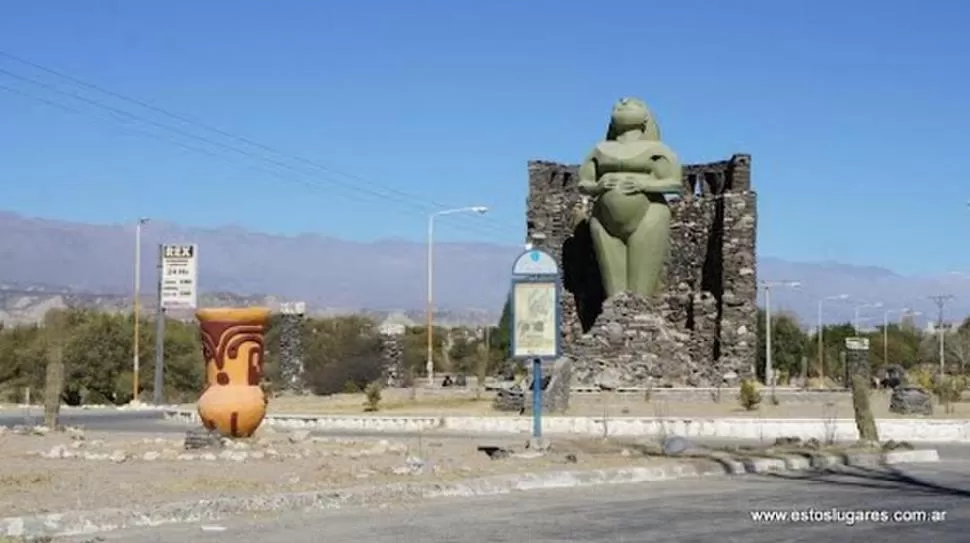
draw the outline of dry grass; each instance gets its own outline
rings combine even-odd
[[[648,400],[639,394],[602,393],[596,394],[572,394],[571,407],[563,416],[620,417],[761,418],[797,419],[802,418],[853,418],[851,396],[847,392],[840,401],[826,402],[821,400],[813,402],[788,400],[781,396],[779,405],[772,405],[767,392],[763,391],[764,400],[756,410],[748,411],[741,407],[735,391],[725,391],[720,402],[688,402],[657,399]],[[481,399],[476,399],[473,391],[418,390],[415,398],[411,400],[411,390],[387,389],[376,415],[455,416],[510,416],[516,413],[494,411],[491,406],[494,394],[484,394]],[[357,415],[365,413],[365,399],[363,394],[340,394],[326,397],[312,396],[272,398],[269,405],[269,414],[314,414]],[[890,392],[875,390],[870,398],[875,418],[911,418],[888,412]],[[970,403],[954,403],[952,412],[946,413],[942,406],[936,406],[933,419],[970,419]],[[194,409],[193,404],[184,407]]]

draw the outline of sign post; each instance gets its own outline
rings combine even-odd
[[[541,448],[542,430],[543,382],[542,361],[559,359],[561,352],[561,321],[560,298],[561,283],[558,265],[552,256],[542,250],[530,249],[521,254],[513,265],[511,286],[510,353],[514,360],[531,361],[533,370],[532,390],[533,394],[533,446]]]
[[[167,309],[193,309],[197,307],[198,283],[198,247],[194,244],[159,244],[158,279],[158,299],[156,319],[156,351],[153,400],[156,405],[163,404],[164,380],[164,349],[165,317]]]

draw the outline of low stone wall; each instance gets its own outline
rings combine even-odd
[[[614,398],[629,398],[629,400],[642,402],[648,393],[651,401],[661,400],[671,402],[694,403],[711,403],[715,402],[736,403],[740,392],[739,388],[724,388],[621,388],[611,392]],[[775,388],[775,395],[779,402],[785,404],[821,404],[851,400],[851,393],[846,390],[809,390],[784,387]],[[580,398],[597,396],[605,393],[595,388],[578,388],[574,387],[571,393]],[[771,389],[761,389],[763,401],[767,402],[771,394]]]
[[[733,438],[771,440],[781,437],[796,437],[807,439],[849,441],[858,439],[855,421],[851,419],[764,419],[718,418],[566,417],[550,416],[543,419],[544,433],[553,434],[630,437],[653,437],[669,435],[698,438]],[[386,416],[268,415],[263,423],[276,427],[371,432],[404,432],[447,431],[462,433],[527,434],[531,432],[532,419],[528,417],[468,417],[456,416],[436,417]],[[880,439],[915,442],[970,442],[970,420],[890,419],[877,420]],[[191,411],[172,410],[165,413],[166,419],[184,422],[198,422],[198,415]]]

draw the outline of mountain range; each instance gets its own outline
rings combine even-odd
[[[275,236],[231,226],[216,228],[194,228],[154,221],[142,230],[142,282],[146,305],[153,305],[158,245],[162,243],[196,243],[199,247],[199,284],[204,303],[219,305],[258,303],[273,306],[282,301],[305,301],[312,315],[367,311],[380,315],[398,312],[420,323],[426,303],[426,244],[400,240],[357,242],[319,235]],[[0,211],[0,321],[15,322],[38,319],[48,307],[78,304],[119,310],[131,306],[135,247],[134,226],[77,223]],[[823,318],[826,322],[852,321],[856,305],[883,303],[883,308],[862,308],[863,325],[881,325],[884,307],[897,312],[906,306],[922,313],[916,321],[936,320],[938,307],[927,297],[943,293],[955,296],[946,303],[945,321],[960,320],[970,312],[970,274],[950,273],[924,277],[904,276],[884,268],[827,262],[817,263],[794,262],[758,255],[759,279],[799,281],[800,287],[772,289],[772,310],[795,313],[805,327],[815,326],[819,299],[845,294],[848,298],[825,302]],[[481,243],[440,242],[435,245],[435,292],[436,322],[478,324],[497,321],[508,289],[510,265],[522,246]]]

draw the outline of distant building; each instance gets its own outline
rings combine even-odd
[[[402,313],[390,313],[379,326],[380,333],[386,335],[403,335],[408,327],[415,326],[415,322]]]

